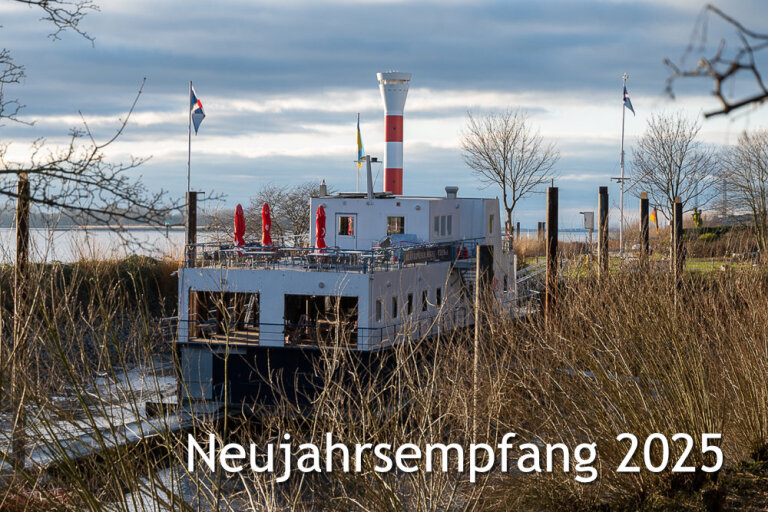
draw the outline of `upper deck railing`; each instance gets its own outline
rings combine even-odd
[[[210,243],[190,244],[188,254],[194,254],[194,259],[188,262],[188,266],[207,268],[271,269],[361,273],[368,274],[378,271],[386,271],[415,265],[475,258],[476,246],[485,239],[469,239],[442,243],[400,244],[389,247],[379,247],[369,250],[352,250],[333,247],[319,249],[311,247],[281,246],[263,246],[255,241],[241,246],[235,246],[231,244]]]

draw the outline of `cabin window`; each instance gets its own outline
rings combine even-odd
[[[333,296],[284,294],[284,341],[286,345],[314,345],[321,341],[337,340],[349,346],[355,346],[357,342],[358,304],[358,297],[352,296]]]
[[[397,297],[392,297],[392,319],[396,319],[398,315],[398,302]]]
[[[427,289],[422,291],[421,310],[423,311],[427,311],[428,307],[428,293]]]
[[[381,322],[382,320],[383,301],[381,299],[377,299],[376,301],[375,314],[375,318],[377,322]]]
[[[190,324],[189,337],[221,341],[221,337],[236,336],[245,341],[258,341],[258,334],[260,306],[258,293],[241,293],[210,291],[198,291],[190,290]]]
[[[435,302],[437,307],[441,306],[442,300],[442,292],[440,287],[439,287],[437,288],[436,289],[436,300]]]
[[[490,214],[489,217],[489,227],[488,232],[489,234],[493,234],[494,228],[494,214]]]
[[[387,235],[400,234],[405,234],[404,217],[400,216],[387,216]]]
[[[413,313],[413,294],[409,293],[407,297],[407,312],[409,315]]]
[[[338,216],[338,235],[354,236],[354,216]]]
[[[442,215],[440,216],[435,216],[433,220],[433,235],[436,237],[441,237],[448,236],[452,234],[452,215]]]

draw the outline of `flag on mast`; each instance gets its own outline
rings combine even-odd
[[[651,222],[655,223],[656,233],[658,236],[659,230],[657,216],[657,210],[658,209],[654,208],[649,217]]]
[[[201,102],[197,96],[193,86],[190,83],[190,102],[191,118],[195,131],[197,135],[199,127],[205,116],[204,110]]]
[[[358,171],[361,167],[362,161],[364,158],[364,149],[361,136],[360,127],[360,115],[358,112],[357,123],[357,161]]]
[[[628,108],[635,116],[635,112],[634,110],[627,90],[626,85],[624,85],[623,92],[623,102],[625,107]]]

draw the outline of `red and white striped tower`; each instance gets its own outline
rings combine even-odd
[[[403,191],[403,112],[412,73],[394,72],[377,73],[385,111],[385,141],[386,145],[384,161],[384,191],[397,195],[402,195]]]

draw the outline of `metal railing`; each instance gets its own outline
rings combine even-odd
[[[258,323],[258,329],[238,330],[232,325],[225,326],[220,333],[207,329],[203,333],[189,337],[186,342],[219,345],[224,343],[252,345],[287,346],[317,346],[353,349],[358,348],[358,341],[362,341],[362,348],[372,349],[385,347],[409,339],[418,339],[436,334],[442,330],[465,326],[471,319],[467,306],[461,305],[451,309],[428,315],[415,313],[410,315],[402,322],[393,322],[382,326],[372,327],[360,327],[344,321],[320,321],[312,323]],[[199,323],[195,320],[180,319],[175,317],[161,319],[167,328],[164,332],[164,340],[171,342],[178,341],[179,325],[186,325],[189,333],[189,326],[200,327]]]
[[[422,264],[475,258],[477,243],[485,239],[468,239],[466,240],[437,243],[427,243],[384,248],[380,247],[367,250],[351,250],[334,247],[319,249],[311,247],[277,246],[266,247],[254,242],[239,246],[228,244],[211,243],[189,244],[189,249],[194,249],[194,266],[207,268],[286,269],[337,272],[350,272],[367,274]]]
[[[546,260],[524,268],[518,271],[516,276],[517,280],[518,297],[517,298],[518,302],[524,301],[528,299],[538,297],[541,293],[545,285],[546,267]]]

